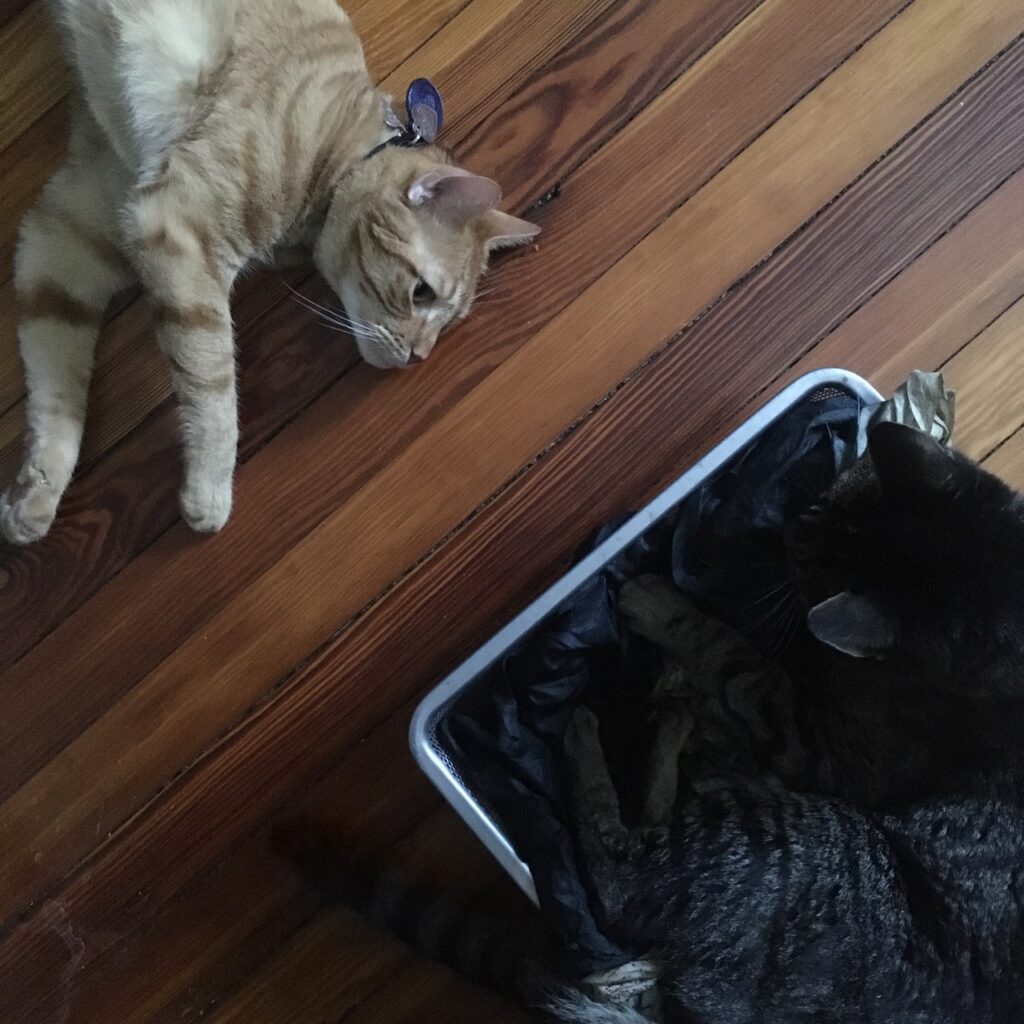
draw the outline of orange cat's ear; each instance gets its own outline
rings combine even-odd
[[[407,200],[412,207],[427,210],[442,219],[462,225],[484,212],[493,209],[501,199],[501,189],[494,181],[455,167],[443,167],[423,175],[411,184],[407,192]]]
[[[489,251],[525,244],[537,236],[542,230],[538,225],[497,210],[489,210],[482,219],[486,246]]]

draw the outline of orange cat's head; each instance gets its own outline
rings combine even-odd
[[[363,359],[379,368],[405,367],[428,357],[440,333],[449,323],[468,314],[490,253],[498,248],[526,243],[540,232],[540,227],[495,209],[502,193],[495,182],[451,165],[443,151],[432,147],[414,148],[388,147],[365,161],[347,175],[337,189],[315,251],[317,266],[343,302]]]

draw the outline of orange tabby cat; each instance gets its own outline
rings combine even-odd
[[[495,209],[501,193],[496,183],[453,166],[444,152],[432,146],[380,145],[400,135],[388,98],[373,86],[352,23],[333,0],[50,0],[64,32],[80,86],[68,157],[23,223],[15,268],[21,311],[19,337],[28,388],[27,455],[17,481],[0,499],[0,530],[9,541],[27,543],[47,533],[77,461],[97,335],[108,300],[123,287],[140,281],[157,305],[157,340],[170,364],[182,422],[185,473],[179,501],[186,521],[197,531],[219,531],[229,516],[238,436],[235,367],[229,296],[237,274],[252,261],[270,260],[279,247],[305,246],[343,303],[361,353],[374,367],[402,367],[428,356],[442,327],[467,314],[490,250],[528,241],[540,228]]]

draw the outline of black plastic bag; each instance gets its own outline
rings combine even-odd
[[[576,968],[583,972],[607,969],[647,951],[623,949],[602,933],[592,914],[567,823],[570,819],[561,764],[565,728],[579,703],[602,697],[628,707],[631,689],[650,678],[651,650],[631,640],[619,624],[616,595],[622,582],[648,571],[670,576],[712,613],[738,627],[765,650],[777,650],[788,624],[766,613],[764,603],[787,576],[781,526],[817,499],[857,457],[858,400],[838,394],[800,403],[571,596],[511,654],[493,667],[462,696],[441,726],[465,783],[489,808],[532,873],[542,911],[560,943],[577,958]],[[598,544],[615,528],[609,525],[593,541]]]

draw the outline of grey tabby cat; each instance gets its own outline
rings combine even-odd
[[[650,597],[664,585],[645,578],[625,590],[624,609],[672,657],[664,683],[673,686],[677,704],[663,702],[659,744],[679,752],[682,772],[660,770],[644,784],[642,821],[624,822],[594,715],[580,708],[567,735],[567,752],[577,848],[598,922],[611,940],[659,965],[662,1020],[694,1024],[1018,1024],[1024,1008],[1024,821],[1019,780],[1024,673],[1024,500],[963,456],[908,428],[883,423],[869,436],[869,458],[852,470],[792,536],[794,563],[816,643],[806,679],[794,682],[764,666],[729,629],[708,624],[685,600],[660,592],[652,622]],[[476,951],[521,998],[572,1024],[631,1024],[656,1017],[595,1002],[557,966],[566,960],[557,949],[538,962],[536,947],[494,938]],[[322,889],[343,896],[330,852],[314,848],[299,852],[299,861]],[[455,924],[431,935],[434,955],[451,956],[467,938]],[[379,917],[414,939],[419,927],[393,899]]]

